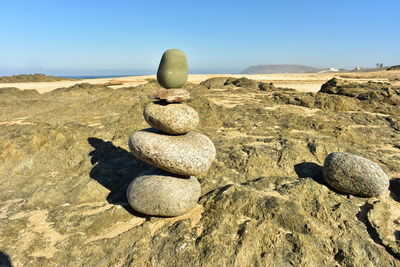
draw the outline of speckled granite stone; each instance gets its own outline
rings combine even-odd
[[[146,121],[153,127],[163,132],[171,134],[183,134],[195,129],[194,128],[199,124],[199,116],[197,112],[191,107],[185,104],[168,104],[166,105],[153,103],[149,103],[145,108],[143,112],[143,115]]]
[[[211,140],[206,136],[200,133],[192,132],[182,135],[165,135],[154,129],[150,128],[133,133],[129,140],[129,147],[133,154],[139,159],[154,166],[179,175],[197,175],[208,170],[216,154],[215,148]]]
[[[367,159],[350,153],[342,152],[335,152],[328,155],[325,160],[323,170],[323,174],[324,178],[329,185],[340,192],[352,194],[365,197],[379,196],[388,190],[389,184],[389,180],[387,174],[383,171],[379,165]]]
[[[151,168],[151,169],[142,173],[132,181],[127,190],[127,197],[132,208],[139,212],[149,215],[162,216],[177,216],[185,214],[193,208],[199,199],[201,192],[201,187],[199,182],[196,177],[192,176],[191,177],[185,176],[180,177],[173,174],[157,168]]]

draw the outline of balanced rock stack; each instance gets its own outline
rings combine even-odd
[[[138,131],[132,134],[129,140],[129,146],[134,156],[147,163],[156,166],[141,174],[132,181],[127,190],[127,197],[130,204],[136,211],[149,215],[164,216],[178,216],[186,213],[194,207],[200,197],[201,191],[200,183],[195,176],[207,171],[215,157],[216,152],[213,143],[207,136],[193,131],[199,122],[199,115],[195,110],[183,102],[190,98],[189,92],[183,89],[169,89],[181,87],[186,81],[188,74],[188,67],[185,54],[179,49],[170,49],[163,54],[157,74],[157,81],[165,88],[150,95],[155,101],[146,106],[143,113],[145,119],[153,128]]]

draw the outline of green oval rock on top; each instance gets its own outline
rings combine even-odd
[[[165,51],[163,55],[158,69],[157,76],[157,80],[160,85],[167,89],[172,88],[179,88],[183,86],[187,79],[188,75],[188,65],[185,53],[178,49],[170,49]]]

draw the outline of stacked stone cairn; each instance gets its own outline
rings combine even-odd
[[[201,194],[201,185],[195,176],[207,171],[215,157],[216,152],[213,143],[207,136],[193,131],[199,123],[199,115],[193,108],[182,102],[190,100],[190,93],[184,89],[178,89],[186,82],[188,74],[188,65],[184,52],[177,49],[170,49],[163,54],[157,74],[157,79],[160,85],[166,88],[153,93],[151,97],[155,101],[148,104],[145,108],[143,114],[146,121],[152,128],[141,130],[133,133],[129,140],[129,147],[134,156],[154,167],[142,173],[131,182],[127,190],[127,197],[132,208],[141,213],[149,215],[171,217],[185,214],[195,206]]]

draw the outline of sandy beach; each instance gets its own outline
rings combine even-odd
[[[268,83],[272,82],[276,87],[291,88],[301,92],[317,92],[325,82],[334,77],[360,82],[374,81],[375,82],[388,82],[396,78],[400,77],[400,71],[378,71],[374,72],[322,73],[270,74],[204,74],[189,74],[188,81],[189,82],[197,84],[207,79],[214,77],[233,77],[237,78],[244,77],[251,79],[263,81]],[[115,89],[124,87],[135,86],[146,83],[148,79],[155,79],[157,75],[147,75],[145,76],[136,76],[112,78],[91,79],[87,79],[72,81],[38,82],[10,83],[0,83],[0,88],[15,87],[22,90],[35,89],[40,93],[48,92],[58,88],[69,87],[79,83],[102,84],[106,84],[111,82],[123,84],[108,86]],[[399,83],[398,79],[395,83]]]

